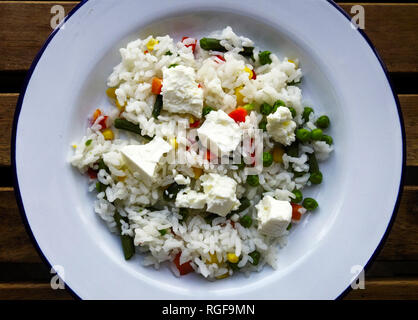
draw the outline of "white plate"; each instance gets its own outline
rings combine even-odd
[[[352,28],[348,19],[336,5],[325,0],[239,1],[211,0],[158,0],[159,3],[133,0],[104,1],[90,0],[77,6],[61,28],[52,34],[32,65],[26,87],[19,100],[15,117],[12,146],[12,158],[17,177],[16,188],[22,214],[36,243],[49,264],[62,266],[64,271],[61,275],[68,286],[81,298],[194,299],[332,299],[341,295],[359,271],[356,266],[365,266],[376,250],[389,229],[397,203],[400,188],[404,156],[403,130],[397,101],[393,93],[383,66],[364,34]],[[107,76],[119,60],[118,48],[139,36],[169,34],[178,39],[184,35],[198,37],[231,24],[236,32],[255,40],[257,46],[291,58],[299,58],[304,73],[303,88],[305,100],[317,110],[330,116],[332,123],[331,133],[335,141],[335,151],[323,167],[324,183],[308,191],[320,202],[320,208],[291,233],[288,246],[280,252],[277,271],[267,268],[251,277],[237,276],[221,281],[209,282],[194,274],[176,279],[166,267],[158,271],[140,266],[140,255],[127,263],[122,256],[118,237],[110,233],[92,210],[92,197],[87,191],[86,179],[69,165],[70,144],[85,133],[87,115],[98,106],[109,107],[105,94]]]

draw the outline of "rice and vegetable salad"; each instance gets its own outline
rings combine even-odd
[[[237,272],[243,272],[247,275],[254,271],[260,271],[267,264],[275,269],[278,250],[285,245],[287,236],[306,215],[314,212],[318,205],[315,199],[303,196],[302,190],[307,186],[321,184],[323,178],[318,163],[327,159],[332,150],[333,139],[325,133],[330,124],[330,119],[303,104],[301,88],[302,72],[295,57],[280,59],[271,51],[260,51],[250,39],[236,35],[229,26],[200,39],[185,36],[178,42],[167,35],[135,40],[120,50],[121,60],[108,78],[106,94],[114,106],[105,110],[98,108],[88,116],[88,128],[84,137],[72,145],[74,152],[70,160],[71,164],[88,177],[89,191],[95,193],[94,211],[105,221],[110,231],[119,235],[121,240],[121,254],[127,261],[136,253],[141,254],[143,265],[159,268],[164,264],[169,266],[175,275],[181,276],[195,271],[210,280],[227,278]]]

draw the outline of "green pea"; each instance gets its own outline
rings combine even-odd
[[[324,115],[322,116],[320,116],[315,123],[317,127],[321,128],[322,129],[326,129],[328,128],[330,124],[330,120],[329,120],[328,116]]]
[[[264,167],[268,167],[272,165],[273,161],[273,157],[271,153],[269,152],[263,152],[263,165]]]
[[[259,60],[261,65],[270,64],[272,63],[272,61],[270,57],[271,53],[270,51],[263,51],[259,53]]]
[[[332,145],[333,141],[332,137],[328,135],[323,135],[320,140],[323,141],[325,141],[328,145]]]
[[[287,107],[290,111],[292,115],[293,118],[295,118],[297,114],[295,109],[292,107]]]
[[[307,122],[309,121],[309,117],[310,115],[313,111],[313,109],[309,107],[305,107],[303,112],[302,117],[306,123]]]
[[[105,164],[103,159],[101,157],[98,162],[99,170],[103,169],[109,174],[110,174],[110,170],[108,166]]]
[[[254,265],[258,265],[261,255],[258,251],[254,251],[248,254],[252,259],[253,260],[252,264]]]
[[[316,140],[317,141],[322,139],[323,135],[323,131],[321,129],[317,128],[317,129],[312,130],[311,134],[312,140]]]
[[[92,142],[92,139],[90,139],[85,142],[85,146],[89,146]]]
[[[247,178],[246,182],[251,186],[255,187],[259,185],[259,179],[258,175],[248,175]]]
[[[215,109],[209,106],[205,106],[202,110],[202,116],[204,117],[210,113],[210,112],[215,110]]]
[[[254,110],[255,107],[253,103],[250,103],[243,106],[243,108],[247,111],[249,112],[250,111]]]
[[[158,230],[161,235],[164,236],[166,233],[167,235],[167,229],[161,229],[163,230]]]
[[[302,128],[297,130],[296,131],[296,138],[301,142],[308,142],[311,138],[311,131],[310,131],[307,129]]]
[[[266,125],[267,127],[267,121],[266,119],[262,119],[259,124],[259,129],[263,129],[261,130],[265,131],[267,130]]]
[[[318,204],[316,200],[312,198],[305,198],[302,204],[305,209],[310,210],[315,210],[318,206]]]
[[[319,171],[315,172],[314,172],[310,174],[310,176],[309,180],[314,184],[320,184],[322,181],[323,177],[321,172]]]
[[[274,103],[273,108],[272,112],[274,112],[272,113],[276,112],[279,107],[284,106],[286,105],[284,101],[280,100],[278,100]]]
[[[253,222],[251,217],[248,215],[243,215],[245,216],[241,217],[239,221],[242,226],[246,228],[247,228],[251,227],[252,223]]]
[[[243,50],[239,52],[239,54],[245,57],[249,58],[254,61],[255,60],[254,57],[253,53],[254,47],[243,47]]]
[[[263,103],[260,107],[260,113],[264,115],[269,115],[272,111],[273,107],[267,103]]]
[[[303,195],[301,191],[297,189],[296,189],[292,192],[295,196],[294,200],[293,198],[292,201],[294,203],[298,203],[302,201],[303,197]]]

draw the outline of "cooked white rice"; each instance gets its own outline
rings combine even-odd
[[[94,205],[94,210],[106,223],[112,232],[119,232],[114,217],[116,211],[129,222],[121,221],[121,234],[133,237],[137,252],[146,255],[142,263],[159,268],[162,263],[172,261],[177,254],[181,252],[180,263],[191,261],[191,265],[196,272],[209,279],[222,278],[237,271],[248,273],[259,271],[267,264],[275,269],[278,249],[286,244],[287,231],[278,238],[262,235],[257,228],[257,212],[255,206],[263,196],[270,195],[279,200],[291,201],[293,189],[301,189],[310,185],[309,176],[308,154],[314,152],[320,161],[327,159],[333,148],[323,141],[301,144],[298,158],[283,154],[283,163],[275,162],[259,174],[260,186],[252,188],[246,184],[247,173],[235,164],[211,164],[196,153],[188,139],[178,137],[177,144],[189,147],[186,153],[188,164],[171,163],[166,159],[161,163],[156,182],[151,187],[143,183],[136,174],[127,169],[120,150],[123,146],[148,142],[138,135],[127,133],[112,127],[114,140],[106,140],[99,124],[104,118],[101,114],[87,130],[86,135],[73,145],[74,153],[70,160],[72,165],[84,174],[89,169],[98,171],[97,179],[90,179],[89,191],[94,192],[97,180],[108,188],[98,193]],[[121,115],[117,108],[107,111],[109,126],[118,116],[138,125],[143,135],[160,137],[168,141],[176,137],[179,123],[189,128],[189,116],[182,114],[173,114],[163,110],[157,120],[152,115],[156,96],[151,91],[151,82],[154,77],[162,78],[163,69],[175,64],[192,67],[204,93],[204,104],[229,112],[237,107],[236,88],[242,87],[243,102],[258,105],[265,103],[273,104],[279,99],[295,109],[297,114],[293,119],[298,126],[315,129],[316,116],[312,113],[308,122],[302,120],[303,105],[301,88],[288,83],[301,81],[302,73],[297,61],[281,60],[274,54],[270,54],[271,64],[261,65],[259,61],[259,49],[254,48],[254,61],[239,54],[243,47],[254,46],[251,40],[237,35],[228,27],[209,36],[221,39],[221,43],[228,51],[223,54],[225,62],[218,60],[219,52],[206,51],[197,46],[195,52],[180,41],[176,42],[169,36],[149,37],[131,42],[124,48],[120,49],[121,63],[116,66],[108,79],[107,85],[115,89],[118,104],[125,107]],[[195,179],[194,167],[228,176],[237,182],[237,198],[246,197],[251,201],[251,207],[228,218],[218,216],[209,225],[197,210],[185,223],[175,205],[161,200],[163,189],[174,182],[184,179],[194,181],[188,185],[194,192],[201,192],[201,181]],[[239,127],[249,130],[256,129],[263,116],[257,112],[251,112]],[[233,270],[226,264],[228,252],[240,257],[237,270]],[[265,131],[263,137],[264,151],[271,151],[276,144]],[[254,222],[250,228],[243,227],[239,222],[239,217],[249,214]],[[250,253],[256,250],[262,254],[258,265],[253,265]],[[111,172],[102,169],[98,170],[98,162],[101,158]],[[246,67],[255,71],[257,79],[249,79]],[[158,42],[149,54],[149,43],[155,38]],[[173,272],[179,276],[178,270],[171,265]],[[210,263],[215,255],[218,263]],[[293,172],[301,172],[296,179]],[[169,230],[164,235],[158,230]]]

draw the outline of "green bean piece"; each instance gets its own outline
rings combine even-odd
[[[240,51],[239,54],[245,57],[249,58],[254,61],[255,60],[254,57],[253,53],[254,47],[243,47],[243,51]]]
[[[224,47],[220,44],[220,40],[213,38],[203,38],[201,39],[200,40],[200,47],[205,50],[210,50],[214,51],[225,52],[227,51],[225,47]]]
[[[252,259],[253,260],[252,264],[254,265],[258,265],[261,255],[260,252],[256,251],[254,251],[248,254]]]
[[[251,186],[255,187],[259,185],[259,179],[258,175],[248,175],[247,178],[246,182]]]
[[[178,64],[176,63],[174,63],[170,65],[169,64],[168,68],[172,68],[178,66]]]
[[[312,182],[310,183],[316,184],[320,184],[322,182],[323,178],[322,173],[319,171],[315,172],[314,172],[310,174],[310,178],[308,179]]]
[[[264,167],[268,167],[272,165],[273,161],[273,157],[271,153],[269,152],[263,152],[263,165]]]
[[[92,142],[92,139],[90,139],[85,142],[85,146],[89,146]]]
[[[167,51],[164,55],[166,55],[171,56],[172,54],[172,52],[171,51]]]
[[[103,169],[109,174],[110,174],[110,170],[108,166],[105,164],[103,159],[101,157],[98,161],[99,170]]]
[[[320,140],[323,141],[325,141],[328,145],[332,145],[333,144],[333,140],[331,136],[327,135],[323,135]]]
[[[288,232],[292,227],[292,223],[289,223],[288,227],[286,229]]]
[[[156,119],[157,119],[161,112],[163,105],[163,98],[161,94],[159,95],[157,95],[156,100],[154,104],[154,107],[152,112],[152,116]]]
[[[218,217],[219,217],[218,215],[210,213],[209,215],[208,213],[208,215],[204,217],[204,219],[206,223],[211,225],[213,220]]]
[[[322,116],[320,116],[315,123],[316,126],[322,129],[327,129],[330,125],[330,120],[328,116],[324,115]]]
[[[303,112],[302,117],[306,123],[307,122],[309,121],[309,117],[310,115],[313,111],[313,109],[309,107],[305,107]]]
[[[161,229],[163,230],[158,230],[161,235],[164,236],[166,233],[167,235],[167,229]]]
[[[272,106],[267,103],[263,103],[260,107],[260,113],[264,115],[268,115],[272,112],[273,108]]]
[[[135,249],[132,236],[126,235],[120,235],[122,247],[125,259],[125,260],[129,260],[134,254],[135,253]],[[120,220],[125,220],[123,221],[128,222],[126,218],[122,218],[117,210],[114,215],[114,218],[118,228],[120,234],[121,232],[121,224]]]
[[[311,132],[311,136],[312,140],[318,141],[322,139],[323,135],[323,131],[321,129],[317,128],[318,129],[313,129]]]
[[[294,80],[288,83],[288,86],[293,86],[300,85],[302,82],[302,78],[298,81],[296,81]]]
[[[259,60],[261,65],[270,64],[272,63],[272,61],[270,57],[271,53],[270,51],[263,51],[259,53]]]
[[[277,100],[274,104],[273,106],[272,113],[275,113],[279,107],[284,106],[286,106],[285,102],[281,100]]]
[[[241,217],[239,221],[242,226],[246,228],[252,227],[251,226],[253,221],[251,217],[249,216],[251,215],[243,215],[245,216]]]
[[[170,185],[167,189],[164,190],[163,194],[163,198],[167,201],[171,201],[175,199],[178,193],[181,189],[185,188],[185,185],[180,185],[175,182],[174,183]]]
[[[98,181],[96,183],[96,190],[98,193],[103,192],[107,189],[108,185],[106,185]]]
[[[210,112],[215,110],[215,109],[209,106],[205,106],[202,110],[202,116],[204,117],[210,113]]]
[[[309,171],[311,173],[319,172],[319,166],[316,157],[314,153],[312,153],[308,155],[308,159]]]
[[[239,260],[237,263],[233,263],[228,261],[227,263],[230,268],[234,271],[236,271],[240,269],[238,266]],[[240,259],[241,261],[241,258]]]
[[[286,147],[286,154],[291,157],[298,157],[299,155],[299,143],[296,141],[289,145],[291,146]]]
[[[305,209],[310,210],[308,211],[315,210],[318,206],[318,204],[316,200],[312,198],[305,198],[302,204]]]
[[[141,130],[139,127],[139,125],[133,123],[125,119],[119,118],[114,120],[114,126],[118,129],[119,129],[135,133],[148,140],[152,140],[152,137],[150,137],[146,135],[142,135]]]
[[[300,142],[305,143],[303,142],[308,142],[311,138],[311,131],[307,130],[309,129],[301,128],[296,130],[296,137]]]
[[[297,189],[296,189],[291,192],[295,195],[295,199],[294,197],[291,202],[296,203],[300,203],[302,201],[303,197],[303,195],[301,191]]]
[[[265,131],[267,130],[266,125],[267,127],[267,121],[264,117],[260,122],[259,125],[259,129],[263,129],[261,130]]]
[[[245,197],[244,197],[240,199],[240,205],[238,209],[237,210],[230,212],[233,213],[239,213],[247,209],[251,204],[249,199]]]

